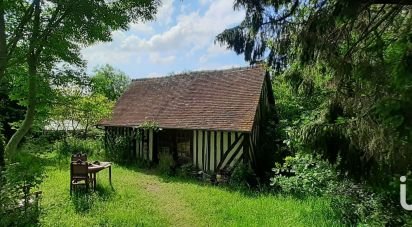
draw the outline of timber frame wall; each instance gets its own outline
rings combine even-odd
[[[261,93],[258,106],[256,110],[255,118],[251,133],[247,135],[248,139],[247,137],[249,147],[248,151],[249,153],[249,157],[252,168],[256,169],[256,165],[258,165],[258,160],[257,155],[259,151],[260,153],[260,148],[259,144],[261,144],[260,140],[261,136],[264,131],[263,119],[267,118],[269,113],[271,112],[274,105],[274,99],[272,90],[272,86],[270,82],[270,77],[267,72],[264,82],[262,86]]]
[[[263,83],[258,106],[256,110],[255,118],[251,132],[243,132],[215,130],[181,129],[184,130],[193,130],[193,137],[190,142],[192,160],[192,164],[205,172],[214,173],[227,168],[232,168],[241,160],[250,163],[252,168],[256,169],[257,161],[256,155],[259,150],[258,144],[260,144],[259,138],[263,132],[262,119],[266,118],[271,108],[271,104],[274,104],[269,75],[267,74]],[[156,156],[158,147],[155,143],[156,133],[152,129],[146,130],[129,127],[111,127],[105,126],[105,146],[110,146],[116,136],[128,136],[131,140],[130,148],[131,156],[135,158],[150,161],[158,160]],[[141,133],[137,133],[139,129]]]
[[[193,138],[192,143],[192,152],[193,164],[200,169],[206,172],[216,172],[226,168],[235,166],[236,163],[241,160],[243,156],[244,144],[244,140],[245,134],[240,132],[209,131],[207,130],[194,130]]]
[[[105,130],[105,137],[104,139],[105,147],[109,147],[110,145],[115,143],[116,137],[128,137],[130,140],[129,148],[130,146],[130,157],[138,159],[153,161],[153,143],[154,133],[153,129],[147,130],[129,127],[111,127],[113,126],[107,127],[106,125]]]

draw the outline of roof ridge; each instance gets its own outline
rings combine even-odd
[[[132,81],[140,81],[151,80],[168,78],[170,77],[184,75],[194,75],[210,73],[217,72],[237,71],[239,71],[263,67],[263,64],[261,63],[259,64],[251,65],[247,66],[235,67],[224,69],[213,69],[205,70],[185,71],[174,74],[174,73],[167,75],[156,77],[149,77],[132,79]]]

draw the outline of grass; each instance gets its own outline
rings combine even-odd
[[[323,197],[317,197],[297,198],[289,196],[264,193],[247,193],[224,187],[214,186],[194,180],[171,177],[164,177],[152,170],[144,170],[133,167],[126,167],[115,164],[112,168],[112,187],[108,182],[108,171],[104,170],[98,173],[97,177],[98,187],[96,192],[85,193],[79,192],[70,197],[69,188],[69,168],[68,161],[58,159],[56,153],[47,153],[28,160],[42,163],[46,177],[39,187],[43,192],[41,206],[40,225],[45,226],[201,226],[339,226],[342,225],[330,208],[330,199]]]

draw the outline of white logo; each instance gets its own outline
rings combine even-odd
[[[400,179],[401,182],[400,187],[400,201],[401,205],[405,210],[412,211],[412,205],[407,204],[406,197],[406,186],[405,181],[406,183],[406,178],[405,176],[401,176]]]

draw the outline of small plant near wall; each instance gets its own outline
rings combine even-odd
[[[142,137],[142,132],[148,130],[153,130],[153,132],[156,132],[160,130],[159,124],[155,121],[149,120],[144,122],[139,126],[138,127],[136,138],[136,139],[140,140]]]
[[[140,128],[146,130],[147,130],[151,129],[155,131],[159,131],[160,127],[159,129],[159,123],[155,122],[157,121],[148,120],[150,121],[146,121],[142,123],[139,127]]]
[[[118,163],[124,163],[131,159],[130,154],[130,148],[131,138],[126,136],[116,136],[111,139],[111,140],[106,147],[106,157],[110,160],[114,161]]]
[[[174,167],[175,165],[173,157],[170,153],[160,152],[159,155],[159,162],[157,167],[158,171],[162,174],[169,175],[167,176],[173,175],[174,171]]]
[[[136,161],[133,151],[132,144],[135,143],[135,140],[141,140],[143,136],[143,132],[153,130],[153,132],[159,131],[159,124],[154,121],[146,121],[134,129],[132,134],[124,134],[118,135],[110,133],[106,138],[105,146],[106,148],[106,157],[110,160],[120,163],[127,163],[131,161],[131,160]],[[146,161],[138,160],[138,164],[143,167],[147,165]]]

